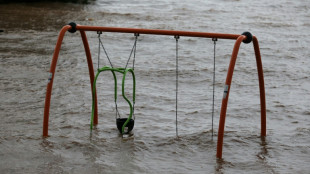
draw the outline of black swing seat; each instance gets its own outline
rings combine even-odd
[[[124,124],[127,120],[129,118],[117,118],[116,120],[116,124],[118,129],[121,134],[122,134],[122,128]],[[134,127],[134,119],[130,119],[127,125],[125,126],[124,131],[123,133],[126,134],[130,133],[133,129]]]

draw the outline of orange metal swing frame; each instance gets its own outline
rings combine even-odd
[[[90,51],[88,42],[87,37],[85,32],[88,31],[114,32],[123,33],[133,33],[144,34],[163,35],[181,36],[192,37],[214,38],[223,39],[229,39],[236,40],[234,46],[231,57],[226,79],[225,86],[220,115],[218,134],[217,151],[216,156],[220,159],[222,158],[222,154],[224,131],[227,107],[231,83],[235,65],[241,43],[246,40],[248,36],[244,35],[232,34],[212,33],[200,32],[180,31],[147,29],[127,28],[103,27],[78,25],[70,23],[62,28],[59,34],[52,60],[51,64],[49,77],[47,87],[45,102],[44,114],[43,127],[43,137],[47,137],[48,135],[49,113],[53,82],[59,53],[64,36],[67,31],[72,32],[79,31],[83,42],[87,60],[90,78],[91,90],[93,89],[94,74],[94,70]],[[255,36],[252,36],[253,45],[255,54],[257,67],[259,84],[260,94],[261,118],[261,136],[264,137],[266,136],[266,107],[265,94],[264,79],[262,62],[261,57],[258,40]],[[97,125],[98,121],[97,96],[93,96],[95,97],[95,105],[94,124]]]

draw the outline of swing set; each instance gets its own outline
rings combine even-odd
[[[220,159],[222,158],[222,154],[224,131],[227,107],[229,95],[235,64],[240,46],[242,42],[247,44],[253,42],[254,51],[255,53],[259,84],[260,94],[261,118],[261,136],[266,137],[266,107],[264,81],[262,64],[259,46],[257,38],[248,32],[245,32],[240,35],[236,34],[211,33],[201,32],[164,30],[127,28],[103,27],[78,25],[72,22],[62,28],[59,34],[50,68],[49,74],[45,101],[43,125],[43,137],[47,137],[48,135],[49,114],[52,89],[58,57],[63,39],[66,32],[74,33],[78,30],[80,32],[86,55],[90,78],[92,97],[92,110],[91,115],[90,130],[92,130],[94,125],[98,125],[98,113],[96,87],[96,82],[98,77],[101,72],[109,71],[112,73],[114,80],[114,99],[116,111],[116,125],[121,134],[127,134],[134,128],[134,114],[135,96],[136,84],[134,70],[136,51],[137,39],[140,34],[165,35],[175,36],[176,44],[176,136],[178,136],[177,118],[178,118],[177,104],[178,98],[178,41],[180,36],[191,37],[211,38],[214,43],[214,60],[213,83],[213,95],[212,118],[212,138],[213,136],[213,126],[214,104],[215,71],[215,57],[216,41],[219,39],[227,39],[236,40],[233,49],[228,70],[223,94],[218,131],[217,150],[216,156]],[[125,67],[118,68],[114,67],[101,40],[100,36],[104,32],[133,33],[136,38]],[[97,31],[99,43],[98,56],[98,67],[96,75],[94,75],[94,69],[86,33],[86,31]],[[129,114],[128,118],[121,118],[117,108],[117,78],[116,73],[119,73],[123,75],[122,82],[122,96],[129,105]],[[133,84],[132,98],[130,100],[125,93],[125,86],[126,76],[129,72],[132,76]],[[102,48],[111,66],[105,66],[101,68],[99,67],[100,51]],[[133,67],[128,69],[128,64],[133,54]]]

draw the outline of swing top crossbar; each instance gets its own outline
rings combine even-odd
[[[127,33],[135,33],[144,34],[163,35],[179,36],[194,37],[198,37],[211,38],[226,39],[230,39],[235,40],[242,35],[234,34],[212,33],[204,32],[182,31],[168,30],[152,29],[128,28],[108,27],[88,26],[81,25],[77,25],[74,30],[74,31],[78,30],[83,31],[97,31],[108,32]]]

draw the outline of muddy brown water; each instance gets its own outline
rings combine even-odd
[[[173,173],[309,173],[310,169],[310,65],[310,3],[304,0],[290,1],[286,0],[249,2],[244,0],[217,1],[187,0],[180,2],[171,0],[149,1],[109,1],[97,0],[87,4],[52,3],[0,4],[0,34],[0,87],[1,91],[0,108],[0,173]],[[85,25],[197,31],[239,34],[245,31],[251,31],[259,40],[264,68],[267,108],[267,138],[260,139],[260,113],[258,81],[254,53],[251,44],[242,44],[240,50],[232,83],[226,121],[223,154],[223,160],[217,160],[215,156],[216,152],[217,132],[221,102],[226,74],[234,41],[228,40],[218,40],[216,47],[216,77],[214,131],[215,137],[211,137],[213,50],[213,43],[211,39],[181,37],[179,44],[179,71],[178,129],[179,139],[175,135],[175,41],[173,37],[165,36],[141,35],[138,40],[135,70],[137,81],[137,96],[135,108],[136,122],[132,137],[122,139],[115,126],[115,110],[113,95],[113,79],[109,73],[105,73],[98,79],[99,124],[90,136],[89,127],[91,108],[91,96],[87,64],[79,33],[66,33],[57,66],[52,95],[48,138],[42,138],[42,128],[45,94],[48,75],[53,52],[59,31],[63,26],[72,21]],[[113,64],[120,67],[125,65],[135,37],[130,34],[105,33],[101,36]],[[94,67],[98,67],[98,37],[96,32],[87,32],[94,63]],[[122,116],[128,114],[128,105],[120,99],[118,105]],[[109,65],[106,57],[101,50],[100,66]],[[130,92],[131,79],[129,77],[127,86]]]

